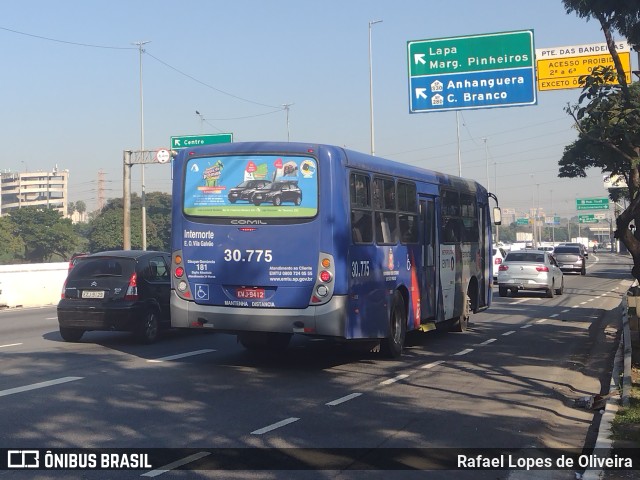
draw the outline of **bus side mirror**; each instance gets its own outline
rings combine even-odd
[[[493,223],[496,225],[501,225],[501,209],[498,207],[494,207],[493,210]]]

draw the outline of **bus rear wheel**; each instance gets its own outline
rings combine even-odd
[[[396,291],[394,295],[389,322],[389,336],[382,340],[380,347],[382,355],[388,358],[397,358],[401,356],[402,350],[404,345],[406,334],[406,329],[407,315],[404,300],[400,292]]]

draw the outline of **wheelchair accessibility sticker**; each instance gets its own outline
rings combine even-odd
[[[209,285],[207,284],[195,284],[195,299],[198,300],[209,300]]]

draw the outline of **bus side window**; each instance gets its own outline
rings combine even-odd
[[[376,241],[380,244],[397,244],[398,231],[395,212],[376,212]]]
[[[402,181],[398,181],[397,186],[397,198],[399,233],[401,244],[412,244],[418,242],[418,214],[417,193],[416,184]]]
[[[350,186],[351,219],[352,241],[354,244],[373,243],[373,213],[371,209],[370,180],[368,176],[363,174],[352,173],[350,177]]]
[[[372,243],[373,239],[372,216],[371,212],[354,210],[351,213],[352,235],[352,241],[357,244],[364,243]]]

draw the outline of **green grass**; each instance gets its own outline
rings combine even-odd
[[[633,446],[640,447],[640,340],[638,332],[632,332],[632,387],[630,397],[629,407],[620,407],[612,423],[612,439],[617,440],[631,442]]]

